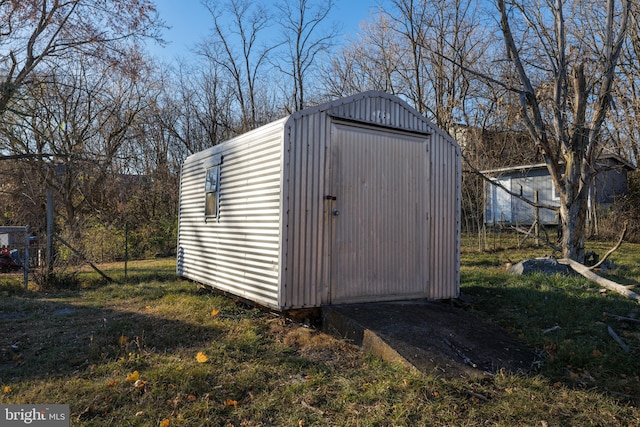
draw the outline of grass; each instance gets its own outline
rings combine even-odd
[[[52,291],[22,290],[19,276],[0,275],[0,403],[69,403],[72,426],[286,426],[539,425],[640,425],[640,411],[635,404],[640,400],[639,327],[603,317],[603,311],[634,317],[638,305],[611,293],[602,294],[584,279],[537,276],[517,277],[506,274],[503,263],[535,254],[534,249],[512,249],[488,252],[463,251],[462,291],[473,300],[473,311],[500,324],[540,353],[542,363],[537,371],[528,376],[503,373],[484,379],[447,381],[390,364],[363,353],[350,344],[292,322],[266,310],[250,307],[231,298],[200,291],[194,284],[175,279],[173,259],[130,263],[126,280],[120,264],[100,266],[118,283],[107,283],[91,270],[80,273],[77,287]],[[637,256],[639,246],[625,245],[614,256],[618,269],[612,272],[633,282],[640,279]],[[626,354],[606,333],[609,325],[632,347]],[[545,334],[545,330],[556,325],[561,327]]]

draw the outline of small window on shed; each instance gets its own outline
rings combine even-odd
[[[219,213],[219,202],[220,188],[219,184],[220,172],[220,164],[206,169],[205,190],[205,218],[217,218]]]

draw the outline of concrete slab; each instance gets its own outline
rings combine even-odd
[[[326,332],[351,341],[385,360],[400,363],[425,373],[450,378],[463,376],[480,377],[493,374],[502,369],[509,372],[526,372],[531,369],[536,359],[534,352],[524,347],[522,343],[509,336],[504,329],[470,312],[446,302],[420,301],[409,301],[326,306],[322,308],[323,328]]]

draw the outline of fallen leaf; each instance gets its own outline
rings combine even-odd
[[[187,397],[188,400],[193,402],[194,401],[197,399],[195,395],[189,394]]]
[[[147,386],[148,382],[143,380],[140,380],[140,379],[136,381],[135,380],[134,387],[138,388],[143,389]]]
[[[121,335],[118,340],[118,343],[120,347],[125,346],[128,342],[129,338],[125,335]]]
[[[177,408],[180,403],[179,395],[174,398],[175,399],[169,400],[166,402],[169,403],[173,405],[174,410]]]
[[[146,311],[148,312],[152,310],[151,306],[147,305],[145,308]]]
[[[600,357],[602,356],[602,352],[597,349],[594,349],[592,353],[594,357]]]
[[[127,374],[126,381],[134,383],[139,380],[139,373],[137,370],[129,374]]]
[[[165,419],[160,422],[159,427],[169,427],[170,423],[169,419]]]
[[[234,406],[232,407],[237,408],[238,402],[235,400],[228,399],[225,401],[225,405],[228,406]]]
[[[298,424],[299,426],[300,427],[304,427],[304,421],[301,419],[300,419]]]
[[[211,316],[214,317],[218,316],[218,315],[220,312],[220,310],[216,309],[215,309],[211,311]]]
[[[8,394],[11,393],[12,389],[10,386],[4,386],[3,389],[4,394]]]
[[[198,363],[205,363],[208,361],[208,357],[203,353],[205,352],[198,352],[196,356],[196,359]]]
[[[436,396],[436,398],[440,396],[439,392],[435,391],[432,392],[434,393],[432,393],[435,398]]]
[[[114,379],[110,381],[106,384],[107,386],[108,387],[114,387],[118,384],[118,380],[116,379]]]

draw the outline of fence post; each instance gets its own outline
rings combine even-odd
[[[54,222],[53,207],[53,192],[51,188],[46,188],[46,216],[47,228],[46,251],[46,257],[47,281],[48,281],[53,273],[53,241],[54,227],[53,220]]]
[[[30,256],[29,251],[29,243],[30,245],[29,236],[29,226],[26,226],[24,230],[25,246],[25,250],[23,264],[24,286],[25,292],[28,288],[29,261]]]
[[[535,245],[537,248],[540,244],[539,238],[540,234],[539,219],[540,221],[540,209],[538,205],[539,199],[539,191],[535,189],[534,194],[534,202],[535,206],[534,211],[534,233],[536,237],[535,241]]]
[[[124,272],[124,276],[126,280],[127,278],[128,256],[128,230],[129,230],[128,226],[128,222],[125,222],[125,253]]]

